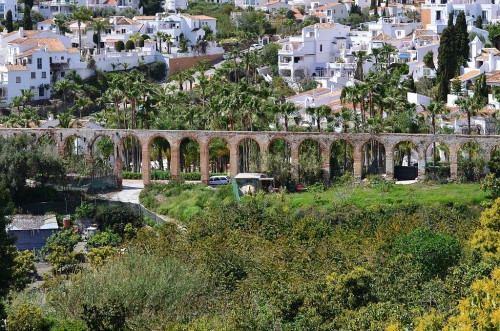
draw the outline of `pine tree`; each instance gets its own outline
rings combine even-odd
[[[6,22],[5,26],[7,30],[9,33],[13,31],[14,30],[13,23],[12,11],[10,10],[8,10],[6,17]]]
[[[458,64],[461,65],[466,65],[467,61],[469,57],[469,42],[470,42],[467,30],[467,25],[464,11],[460,11],[457,17],[455,26],[454,30],[456,39],[456,44],[457,46],[456,53],[459,59]]]
[[[31,16],[31,9],[29,5],[25,5],[24,9],[23,18],[23,26],[24,30],[33,30],[33,24]]]

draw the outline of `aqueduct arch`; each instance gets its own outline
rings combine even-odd
[[[412,143],[418,152],[412,158],[417,155],[418,171],[419,178],[424,177],[427,149],[435,142],[448,146],[449,152],[450,178],[455,179],[457,175],[458,154],[460,147],[467,143],[474,142],[481,147],[483,159],[488,162],[493,147],[500,144],[500,136],[410,134],[388,133],[380,134],[358,133],[286,132],[253,132],[199,131],[136,130],[76,129],[23,129],[0,129],[0,135],[5,137],[23,133],[31,134],[39,138],[43,136],[51,136],[57,144],[59,151],[63,151],[66,140],[73,135],[81,138],[85,144],[84,153],[91,153],[93,144],[98,136],[107,136],[113,141],[115,163],[114,172],[117,179],[121,181],[123,158],[122,144],[126,137],[132,136],[136,138],[141,147],[143,180],[145,185],[150,184],[151,158],[151,143],[155,138],[160,137],[166,139],[170,145],[172,178],[177,180],[180,176],[180,146],[183,138],[193,138],[199,143],[199,165],[203,183],[208,181],[210,163],[208,150],[210,143],[213,139],[220,138],[228,143],[231,176],[235,176],[238,172],[239,154],[239,144],[244,139],[253,139],[258,145],[261,156],[267,155],[271,141],[278,138],[283,139],[290,145],[291,152],[290,161],[294,164],[298,164],[300,142],[310,139],[318,142],[323,151],[324,168],[325,178],[329,177],[330,165],[329,167],[331,149],[334,142],[344,140],[352,146],[349,165],[355,178],[360,179],[362,175],[363,163],[363,147],[367,141],[377,141],[385,147],[385,155],[378,153],[379,161],[383,160],[386,166],[385,175],[389,178],[393,178],[394,152],[395,146],[404,141]]]

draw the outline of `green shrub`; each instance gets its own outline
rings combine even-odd
[[[7,327],[7,331],[46,331],[46,322],[43,316],[41,308],[38,307],[31,303],[25,303],[18,306],[16,310],[8,314],[7,321],[6,320]]]
[[[131,50],[135,49],[135,45],[134,41],[130,40],[128,40],[125,44],[125,50]]]
[[[96,248],[106,246],[116,247],[120,245],[121,241],[121,237],[117,234],[109,231],[104,231],[98,233],[90,238],[89,239],[86,245],[87,249]]]
[[[92,218],[95,214],[95,206],[91,204],[82,201],[81,205],[76,208],[75,212],[75,216],[77,219],[88,218]]]
[[[76,244],[81,240],[80,235],[76,234],[71,230],[64,230],[66,231],[61,231],[57,233],[52,234],[46,241],[44,248],[46,251],[51,252],[55,246],[59,246],[63,247],[66,251],[71,252]]]
[[[114,46],[116,51],[119,52],[123,51],[125,49],[125,45],[123,41],[119,40],[120,41],[115,42],[115,46]]]
[[[129,207],[121,206],[98,206],[96,214],[95,221],[100,231],[104,231],[109,228],[112,232],[119,234],[122,238],[124,236],[126,224],[131,223],[135,227],[141,227],[142,219],[138,211]]]
[[[445,234],[438,232],[433,232],[429,227],[419,227],[407,234],[402,236],[398,241],[395,247],[396,254],[407,254],[411,255],[413,260],[417,267],[422,271],[426,278],[431,278],[435,276],[444,276],[448,268],[454,265],[458,262],[461,254],[461,247],[458,240]]]

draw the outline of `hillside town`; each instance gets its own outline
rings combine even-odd
[[[500,39],[500,0],[0,0],[0,331],[253,330],[335,330],[358,331],[500,330]]]

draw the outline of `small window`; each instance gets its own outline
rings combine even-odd
[[[322,45],[320,45],[320,52],[322,52],[323,48],[322,49]]]
[[[21,83],[21,77],[17,76],[16,79],[16,83]]]
[[[61,78],[64,78],[65,76],[65,72],[61,72],[60,75]]]
[[[42,72],[41,77],[42,78],[46,78],[46,72]]]
[[[61,60],[64,60],[64,56],[61,56]]]
[[[37,69],[42,69],[42,58],[38,58],[37,61]]]
[[[38,89],[38,95],[41,97],[43,97],[45,93],[45,90],[43,86],[40,86]]]
[[[36,72],[31,72],[31,77],[32,79],[36,79]]]

